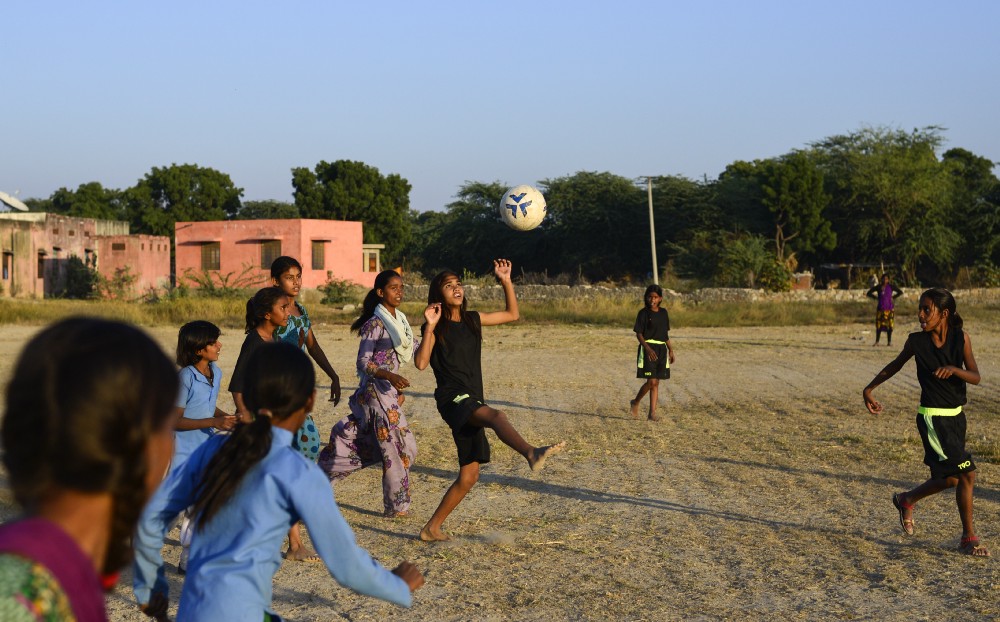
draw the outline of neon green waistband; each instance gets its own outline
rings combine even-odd
[[[961,406],[953,408],[940,408],[919,406],[918,411],[919,414],[927,416],[938,416],[947,417],[956,416],[961,413],[963,409]]]
[[[658,340],[650,339],[645,339],[646,343],[651,344],[662,345],[666,345],[666,342]]]

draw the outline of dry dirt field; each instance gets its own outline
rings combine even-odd
[[[912,363],[875,394],[887,408],[881,417],[867,414],[860,389],[895,354],[914,321],[900,317],[895,348],[872,348],[869,326],[744,329],[677,329],[671,333],[678,357],[661,396],[660,422],[630,419],[625,408],[640,383],[634,377],[634,336],[625,328],[517,326],[485,329],[486,400],[505,411],[529,441],[541,444],[566,439],[570,447],[537,475],[490,433],[495,455],[478,484],[445,525],[454,541],[428,545],[415,537],[457,471],[452,441],[432,402],[432,372],[403,368],[412,385],[406,409],[420,449],[412,474],[413,517],[394,520],[382,518],[378,468],[361,471],[335,488],[340,507],[362,545],[389,567],[407,558],[423,569],[427,582],[409,611],[349,592],[335,583],[322,565],[286,562],[276,577],[274,609],[289,620],[847,620],[1000,620],[1000,464],[980,460],[975,504],[980,535],[998,557],[974,560],[955,551],[961,530],[952,494],[945,493],[919,504],[914,537],[903,536],[889,496],[927,478],[914,418],[919,392]],[[1000,323],[969,327],[984,383],[969,390],[970,447],[996,447],[1000,436]],[[345,327],[319,327],[316,332],[348,389],[353,389],[356,342]],[[7,379],[14,354],[34,329],[0,326],[0,378]],[[134,606],[127,572],[122,587],[108,597],[112,621],[142,620]],[[223,370],[230,374],[243,337],[233,330],[223,336]],[[315,417],[325,430],[348,411],[324,402]],[[164,327],[151,330],[169,352],[177,329]],[[169,564],[177,561],[176,531],[164,549]],[[170,568],[174,607],[182,581]],[[9,493],[4,493],[3,517],[11,516]],[[232,407],[227,393],[220,405]]]

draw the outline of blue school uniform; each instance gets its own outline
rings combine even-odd
[[[193,366],[187,366],[179,371],[180,386],[176,406],[184,409],[184,417],[190,419],[207,419],[215,416],[217,400],[221,387],[222,371],[216,363],[210,362],[212,377],[211,381]],[[170,470],[175,470],[185,462],[194,451],[215,434],[214,428],[203,428],[195,430],[175,431],[175,448]]]
[[[357,545],[352,530],[338,510],[327,475],[291,447],[292,432],[273,427],[271,448],[265,459],[248,471],[233,497],[200,532],[193,543],[176,620],[261,620],[271,609],[273,576],[282,562],[281,547],[285,535],[295,522],[302,520],[309,529],[314,546],[335,580],[351,590],[409,607],[412,595],[405,581],[388,571]],[[148,603],[152,591],[168,593],[161,553],[165,534],[180,511],[192,504],[202,471],[227,438],[219,434],[197,450],[183,467],[169,474],[142,514],[135,539],[134,592],[139,603]]]

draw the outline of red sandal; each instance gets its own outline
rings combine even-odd
[[[904,511],[910,511],[911,513],[915,506],[904,501],[904,493],[895,493],[892,497],[893,504],[899,513],[899,519],[902,530],[906,535],[911,536],[914,534],[914,523],[912,516],[908,518],[904,516]]]
[[[981,544],[979,538],[975,536],[969,537],[961,537],[959,550],[965,554],[977,557],[990,557],[991,555],[986,546]]]

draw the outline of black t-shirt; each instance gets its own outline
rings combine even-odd
[[[920,405],[925,407],[942,408],[953,408],[966,404],[966,382],[955,376],[945,379],[940,379],[934,376],[934,371],[941,367],[951,365],[964,369],[964,334],[962,330],[951,328],[943,346],[939,349],[934,345],[931,334],[927,332],[912,332],[908,337],[909,344],[914,353],[917,369],[917,376],[921,389]]]
[[[483,390],[481,360],[481,338],[466,323],[453,321],[442,318],[439,322],[447,322],[447,328],[444,339],[437,337],[430,358],[430,364],[434,372],[437,385],[434,396],[439,404],[450,402],[456,397],[465,394],[483,401]],[[481,321],[478,312],[467,312],[468,316],[481,332]]]
[[[247,363],[252,353],[261,346],[266,343],[260,336],[257,330],[255,329],[247,334],[240,351],[229,385],[229,391],[236,393],[245,393],[245,377]]]
[[[634,328],[634,332],[641,334],[647,341],[651,339],[666,342],[669,338],[668,332],[670,328],[668,311],[662,307],[655,313],[645,307],[638,312]]]

